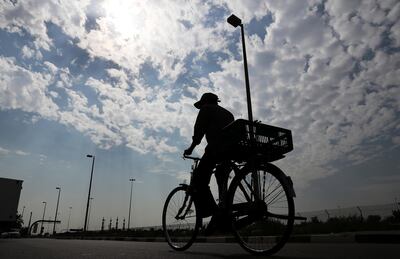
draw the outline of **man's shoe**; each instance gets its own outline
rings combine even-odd
[[[218,222],[216,215],[214,214],[208,224],[205,230],[204,234],[207,236],[208,236],[214,233],[217,228],[217,220]]]

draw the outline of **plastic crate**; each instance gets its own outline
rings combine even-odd
[[[274,161],[283,158],[285,154],[293,150],[292,134],[290,130],[260,123],[255,123],[251,124],[249,120],[239,119],[226,126],[223,130],[221,140],[221,150],[224,154],[229,156],[229,158],[237,160],[245,160],[254,155],[260,157],[268,162]],[[253,138],[251,135],[251,127],[253,130]]]

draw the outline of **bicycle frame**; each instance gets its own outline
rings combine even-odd
[[[241,170],[244,168],[247,163],[238,164],[234,162],[232,160],[226,161],[224,161],[228,163],[229,167],[230,168],[231,168],[234,173],[235,176],[234,177],[238,176],[241,174]],[[201,159],[197,157],[187,156],[182,157],[185,159],[185,158],[189,159],[194,160],[194,164],[192,166],[191,176],[190,179],[190,183],[189,185],[185,184],[179,184],[182,186],[187,186],[190,190],[193,186],[192,185],[193,173],[196,168],[197,168],[199,163]],[[222,202],[226,202],[227,196],[228,195],[226,195],[229,189],[229,185],[228,187],[227,185],[225,190],[223,190],[225,200]],[[186,202],[186,198],[185,196],[185,200]],[[220,186],[217,187],[220,188]],[[186,204],[185,202],[184,205]]]
[[[249,208],[248,204],[244,205],[236,204],[235,207],[242,206],[240,210],[241,214],[246,214],[250,210],[256,211],[261,209],[257,206],[267,197],[260,197],[260,193],[257,187],[259,185],[258,178],[256,182],[249,183],[246,181],[244,181],[250,191],[250,194],[246,191],[243,185],[239,185],[239,188],[244,192],[242,193],[246,196],[246,200],[254,204],[255,208]],[[230,161],[225,161],[234,173],[234,177],[240,177],[249,170],[255,167],[250,165],[251,161],[246,161],[242,163],[237,163],[232,160],[228,160]],[[283,174],[283,179],[285,179],[285,183],[289,188],[290,193],[288,194],[292,197],[296,197],[296,196],[291,178],[280,171],[281,174]],[[188,156],[183,157],[194,160],[194,163],[192,167],[190,184],[180,184],[186,186],[191,189],[192,185],[193,171],[197,168],[200,158]],[[227,185],[225,190],[223,190],[224,196],[223,202],[226,204],[228,196],[229,195],[225,195],[229,192],[230,185]],[[284,219],[288,218],[285,216],[274,214],[267,211],[263,211],[270,216],[277,218]],[[184,203],[182,207],[179,211],[177,216],[181,213],[186,205],[188,195],[187,197],[186,195]],[[183,218],[186,214],[189,209],[190,210],[192,199],[190,199],[189,204],[184,215],[182,215]],[[302,220],[307,219],[303,217],[295,216],[295,220]],[[266,165],[271,166],[275,166],[267,162]],[[257,163],[254,159],[253,164]],[[238,214],[232,216],[238,216]],[[217,187],[220,188],[220,186]]]

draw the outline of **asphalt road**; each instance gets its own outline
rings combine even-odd
[[[182,252],[177,252],[170,249],[166,243],[156,242],[105,241],[81,240],[30,239],[0,239],[0,259],[43,259],[53,258],[68,259],[137,258],[172,258],[176,259],[185,258],[256,258],[246,252],[237,244],[233,243],[229,244],[213,243],[198,243],[194,245],[186,251]],[[272,257],[273,258],[368,258],[399,258],[399,244],[360,244],[356,243],[334,244],[289,243],[281,251]]]

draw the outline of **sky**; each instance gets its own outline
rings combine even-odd
[[[393,0],[377,1],[337,0],[255,1],[225,0],[205,1],[182,1],[152,0],[145,1],[101,0],[65,1],[48,0],[0,1],[0,177],[24,180],[18,209],[27,224],[31,211],[33,220],[42,219],[43,201],[47,202],[45,219],[54,218],[59,185],[61,192],[58,218],[62,221],[58,229],[64,230],[70,217],[70,228],[82,228],[84,220],[92,160],[86,154],[95,156],[89,229],[99,229],[102,218],[122,221],[128,217],[131,183],[129,179],[134,178],[133,186],[131,227],[160,225],[162,206],[170,190],[189,177],[190,161],[182,159],[183,150],[189,146],[197,111],[193,105],[206,91],[216,93],[221,101],[220,105],[232,111],[236,119],[247,118],[247,111],[240,30],[225,21],[234,12],[244,23],[254,120],[292,130],[294,150],[275,164],[294,180],[296,212],[351,206],[390,203],[400,200],[400,87],[400,2]],[[204,139],[195,154],[201,155],[205,145]],[[215,179],[210,184],[215,192]]]

